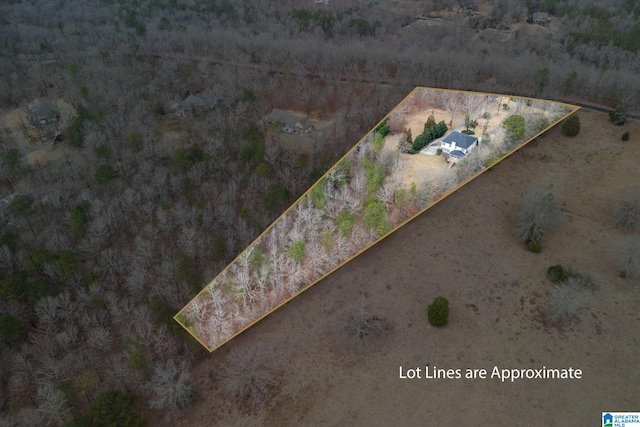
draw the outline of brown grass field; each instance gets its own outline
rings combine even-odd
[[[617,245],[633,234],[615,228],[610,211],[627,187],[640,183],[640,125],[634,121],[623,128],[612,126],[605,114],[578,111],[583,126],[577,138],[562,137],[559,125],[460,189],[200,362],[192,372],[197,391],[195,404],[172,425],[296,426],[491,425],[564,426],[597,425],[602,411],[637,411],[640,357],[639,280],[619,278]],[[260,347],[271,359],[279,384],[256,411],[225,396],[215,375],[232,348]],[[514,217],[528,188],[539,186],[551,191],[562,201],[562,217],[556,229],[545,235],[541,254],[531,253],[516,239]],[[546,279],[546,268],[557,263],[591,277],[598,286],[587,304],[565,325],[550,325],[541,314],[553,284]],[[411,368],[428,365],[449,369],[483,369],[572,368],[583,370],[580,380],[534,379],[503,383],[498,379],[399,379],[399,366]],[[385,327],[364,346],[340,332],[340,322],[347,321],[363,304],[371,315],[385,320]],[[448,326],[439,329],[428,325],[427,306],[438,295],[448,297],[451,309]],[[632,137],[624,143],[617,136],[628,129]]]

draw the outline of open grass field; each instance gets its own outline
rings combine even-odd
[[[194,406],[177,425],[291,425],[440,425],[594,425],[604,410],[635,410],[637,385],[640,380],[638,344],[640,290],[638,280],[618,278],[617,243],[631,235],[615,228],[610,212],[626,188],[640,181],[640,153],[637,140],[640,128],[636,122],[627,125],[632,140],[624,143],[613,135],[625,131],[610,124],[605,114],[581,111],[582,131],[576,138],[564,138],[556,127],[434,207],[202,361],[193,372],[198,392]],[[215,372],[233,348],[244,349],[258,345],[267,354],[279,380],[262,406],[253,412],[240,402],[228,407]],[[562,217],[556,230],[545,236],[540,254],[530,253],[515,237],[513,215],[519,210],[524,192],[534,185],[553,191],[562,201]],[[548,324],[541,315],[552,285],[545,277],[547,267],[558,263],[591,277],[599,287],[576,317],[563,326]],[[425,367],[486,369],[569,368],[582,369],[581,380],[536,379],[502,383],[499,379],[399,379],[399,367]],[[348,320],[363,304],[370,314],[386,321],[383,329],[364,346],[340,332],[340,323]],[[451,310],[448,326],[438,330],[428,324],[426,308],[438,294],[449,298]]]

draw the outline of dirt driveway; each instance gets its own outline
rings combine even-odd
[[[568,426],[598,425],[601,411],[637,411],[640,357],[638,345],[640,290],[638,281],[618,278],[615,247],[630,234],[614,229],[609,211],[626,188],[640,182],[639,124],[628,125],[632,140],[625,144],[611,135],[625,131],[608,123],[606,115],[582,111],[580,136],[570,139],[562,137],[557,127],[447,198],[199,363],[192,376],[197,385],[196,404],[174,425],[305,426],[475,425]],[[280,385],[259,411],[249,412],[223,395],[217,382],[209,380],[207,372],[216,372],[231,347],[260,346],[276,366]],[[546,268],[557,263],[591,276],[599,288],[571,322],[563,327],[549,326],[540,314],[552,285],[545,277]],[[541,254],[530,253],[515,239],[513,216],[519,208],[524,192],[533,185],[552,190],[563,202],[563,216],[556,230],[546,234]],[[497,379],[399,379],[399,368],[425,367],[455,369],[502,369],[577,368],[583,371],[582,379],[566,380],[535,379],[510,382]],[[340,322],[348,320],[363,303],[370,314],[385,319],[386,331],[363,348],[339,333]],[[451,307],[450,324],[440,330],[429,326],[426,314],[428,304],[439,294],[448,297]]]

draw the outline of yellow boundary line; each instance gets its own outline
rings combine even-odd
[[[546,132],[580,110],[580,106],[554,101],[550,101],[537,98],[533,98],[500,94],[423,87],[417,86],[406,96],[347,152],[312,185],[288,208],[275,220],[249,245],[182,308],[173,318],[179,324],[210,353],[221,347],[262,320],[330,275],[334,272],[407,224],[460,189]],[[470,94],[482,96],[498,96],[542,102],[564,106],[573,110],[535,135],[505,154],[494,163],[471,176],[408,219],[403,222],[393,229],[333,268],[319,278],[256,319],[211,349],[194,333],[178,319],[192,302],[198,298],[247,251],[259,242],[261,238],[273,228],[288,212],[294,208],[304,199],[314,186],[328,175],[340,162],[346,158],[386,120],[398,108],[410,97],[416,92],[423,90]]]

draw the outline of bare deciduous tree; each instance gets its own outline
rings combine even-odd
[[[149,406],[152,408],[167,408],[174,414],[179,410],[186,408],[190,405],[195,395],[195,390],[193,386],[189,384],[189,365],[185,360],[178,364],[173,361],[156,366],[149,382],[145,387],[149,394]]]
[[[277,382],[276,377],[276,370],[266,355],[267,353],[258,347],[236,348],[232,350],[221,370],[220,378],[223,389],[234,398],[246,400],[250,407],[257,408],[267,397],[270,389],[276,386]]]
[[[528,191],[524,197],[522,210],[516,216],[516,229],[518,236],[527,246],[532,252],[539,252],[541,240],[545,231],[553,227],[556,223],[560,216],[560,205],[555,195],[541,188],[533,188]]]

